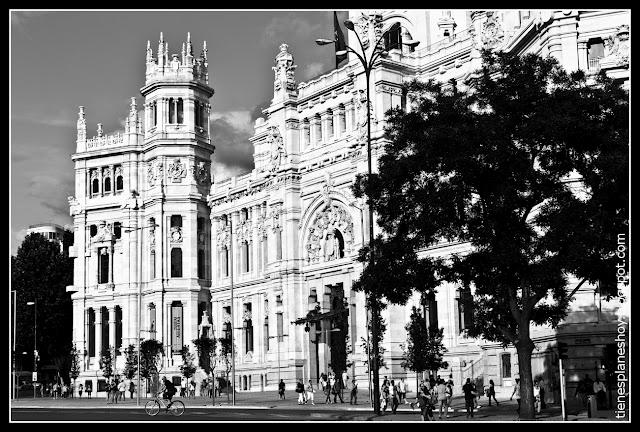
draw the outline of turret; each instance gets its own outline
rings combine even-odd
[[[199,58],[194,57],[190,32],[187,33],[187,41],[182,43],[181,50],[181,55],[169,54],[168,42],[164,40],[163,34],[161,31],[158,47],[157,59],[154,59],[149,40],[147,44],[146,59],[146,83],[148,84],[153,81],[161,81],[166,77],[170,77],[172,81],[184,78],[185,81],[196,80],[208,85],[208,69],[206,40],[203,44],[203,49]]]

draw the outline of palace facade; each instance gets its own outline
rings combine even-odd
[[[350,53],[345,65],[307,82],[296,82],[294,57],[286,43],[281,44],[272,68],[274,76],[273,99],[254,126],[254,170],[233,178],[211,179],[213,147],[208,122],[214,91],[209,81],[206,43],[196,57],[189,36],[180,54],[171,54],[161,34],[156,53],[147,45],[143,114],[139,114],[136,98],[132,98],[123,134],[105,135],[99,123],[96,136],[87,137],[84,107],[80,107],[75,162],[76,196],[68,198],[74,222],[74,285],[69,287],[74,307],[74,344],[85,353],[80,381],[91,380],[96,390],[100,385],[99,352],[114,346],[118,352],[116,369],[122,371],[125,348],[140,337],[157,339],[165,345],[162,374],[179,377],[180,349],[202,334],[220,337],[233,329],[236,348],[236,384],[238,391],[273,390],[281,378],[290,386],[299,378],[316,380],[321,372],[329,372],[336,339],[344,342],[350,364],[347,374],[358,379],[361,389],[369,386],[364,343],[368,337],[364,294],[351,290],[363,267],[356,260],[358,250],[368,242],[368,211],[365,202],[354,198],[349,188],[358,174],[367,173],[365,74],[359,61]],[[602,69],[628,86],[630,11],[438,11],[412,10],[408,11],[349,11],[349,17],[368,51],[380,36],[389,55],[377,61],[371,79],[373,167],[384,145],[384,113],[393,106],[407,107],[401,84],[415,78],[454,82],[463,88],[480,64],[480,48],[555,56],[567,70],[584,69],[590,76]],[[561,339],[571,346],[567,380],[570,387],[585,373],[599,374],[606,345],[614,342],[619,303],[604,301],[596,286],[585,286],[579,289],[568,317],[557,329],[532,328],[535,344],[533,374],[544,377],[549,387],[547,398],[553,401],[558,375],[555,344]],[[444,328],[449,368],[443,375],[453,374],[456,384],[468,377],[493,380],[499,388],[511,387],[518,370],[516,349],[463,336],[469,315],[458,301],[464,294],[457,285],[443,285],[424,307],[429,324]],[[415,381],[415,375],[400,367],[411,306],[420,304],[418,295],[405,306],[390,306],[382,313],[387,325],[383,343],[386,366],[379,374]],[[343,326],[328,318],[309,328],[291,323],[315,308],[328,316],[347,316]],[[466,244],[443,244],[420,253],[444,255],[465,250]],[[205,374],[199,370],[196,376],[199,383]]]

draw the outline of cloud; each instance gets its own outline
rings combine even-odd
[[[59,127],[72,127],[76,126],[77,114],[71,114],[67,111],[59,111],[52,114],[50,113],[46,114],[33,111],[26,115],[13,115],[12,120],[22,121],[41,125]]]
[[[34,175],[27,185],[27,192],[28,196],[38,200],[40,205],[51,212],[54,217],[63,217],[68,218],[69,212],[67,197],[74,194],[74,178],[67,176],[44,175]]]
[[[22,32],[28,35],[27,28],[27,23],[33,18],[49,13],[50,12],[36,11],[11,11],[11,23],[14,30]]]
[[[326,68],[326,64],[319,62],[314,62],[309,64],[304,68],[303,77],[304,80],[308,80],[316,77],[322,73]]]
[[[285,16],[274,17],[266,27],[264,31],[264,37],[262,42],[270,45],[274,42],[279,43],[287,41],[295,41],[308,39],[312,35],[318,34],[322,26],[319,24],[312,25],[309,21],[298,16],[294,13],[290,12]]]
[[[213,170],[214,180],[217,181],[249,171],[253,168],[253,146],[249,139],[253,134],[253,126],[252,111],[233,111],[212,113],[210,120],[210,126],[212,141],[216,148],[213,157]]]

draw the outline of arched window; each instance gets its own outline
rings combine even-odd
[[[224,339],[231,339],[231,324],[228,322],[224,322],[222,330]]]
[[[172,248],[171,253],[171,277],[179,278],[182,277],[182,252],[181,248]]]
[[[111,179],[110,177],[106,177],[104,180],[104,193],[111,192]]]
[[[338,131],[337,135],[343,134],[346,130],[346,117],[345,108],[343,104],[340,104],[339,107],[339,115],[338,113],[339,119]]]
[[[102,341],[101,352],[97,354],[101,355],[104,352],[108,351],[110,349],[109,330],[109,312],[106,306],[101,308],[102,326],[101,324]]]
[[[393,49],[402,49],[402,29],[400,24],[396,23],[389,31],[384,34],[384,42],[385,50],[389,51]]]
[[[98,194],[99,192],[99,181],[96,177],[96,179],[93,179],[92,184],[92,193],[94,194]]]
[[[175,99],[171,98],[169,100],[169,123],[172,124],[176,123],[176,114],[175,109],[174,100]]]
[[[228,226],[228,219],[227,215],[223,215],[221,218],[222,222],[223,227],[224,226]]]
[[[183,100],[184,99],[180,98],[178,99],[177,100],[177,123],[179,124],[183,124]]]
[[[276,259],[281,261],[282,257],[282,230],[277,230],[276,233]]]
[[[244,222],[248,220],[248,211],[246,208],[242,208],[244,209],[241,209],[240,214],[241,218],[241,222]]]
[[[123,189],[123,177],[122,175],[118,175],[116,178],[116,191],[122,191]]]

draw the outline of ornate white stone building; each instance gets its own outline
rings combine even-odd
[[[79,112],[76,163],[76,196],[69,198],[75,225],[75,280],[70,290],[74,304],[74,342],[85,350],[83,378],[96,380],[99,350],[108,345],[122,347],[135,342],[137,332],[138,290],[142,290],[142,338],[154,337],[165,344],[164,374],[179,376],[179,348],[198,336],[204,324],[219,338],[233,326],[236,344],[237,390],[275,389],[280,377],[290,384],[299,378],[314,380],[331,365],[331,339],[339,331],[347,332],[351,365],[348,371],[366,389],[368,382],[361,341],[367,337],[364,295],[350,289],[363,268],[354,258],[368,239],[367,207],[349,191],[356,175],[367,172],[365,74],[358,60],[350,54],[346,65],[307,82],[296,82],[294,57],[285,43],[275,57],[273,101],[256,122],[253,138],[255,168],[244,175],[210,182],[209,100],[214,93],[208,82],[206,44],[200,57],[193,57],[190,40],[183,46],[182,57],[170,55],[161,36],[156,59],[148,45],[143,115],[140,119],[134,97],[123,135],[105,136],[99,124],[97,136],[87,139],[84,108]],[[377,62],[371,77],[373,166],[384,142],[384,112],[394,106],[406,106],[401,84],[414,78],[457,82],[461,87],[480,64],[481,47],[555,56],[567,70],[583,69],[590,75],[601,69],[628,85],[630,11],[412,11],[349,11],[349,16],[367,47],[397,21],[401,28],[383,37],[389,55]],[[595,287],[582,287],[569,316],[559,329],[535,328],[534,373],[553,383],[557,376],[553,347],[558,338],[568,341],[574,361],[569,365],[569,385],[602,358],[601,350],[615,331],[616,306],[603,301]],[[460,287],[444,285],[427,306],[429,323],[444,328],[450,371],[457,383],[468,376],[494,380],[499,387],[511,386],[518,369],[514,349],[463,337],[466,313],[459,305]],[[400,366],[410,308],[420,300],[416,297],[406,306],[390,306],[383,312],[388,326],[383,341],[387,366],[380,375],[415,377]],[[347,326],[333,329],[328,319],[310,332],[290,323],[318,306],[323,314],[348,309]],[[468,246],[446,244],[421,253],[448,254]],[[231,319],[230,284],[234,286],[234,323]],[[401,42],[409,40],[421,42],[415,49]]]

